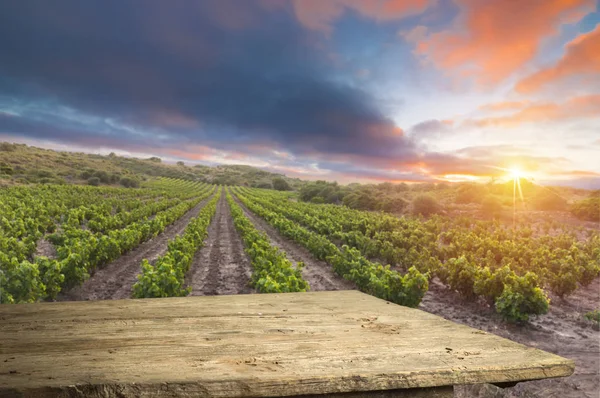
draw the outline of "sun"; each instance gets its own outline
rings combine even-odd
[[[509,170],[510,176],[514,179],[520,179],[523,175],[523,174],[520,169],[516,168],[512,168]]]

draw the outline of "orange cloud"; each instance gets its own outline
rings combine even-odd
[[[557,121],[581,118],[589,118],[600,117],[600,95],[586,95],[572,98],[561,104],[553,103],[539,103],[530,105],[515,113],[507,116],[479,119],[467,121],[468,124],[473,124],[480,127],[494,126],[503,127],[514,127],[526,123],[536,122]]]
[[[524,1],[506,0],[456,0],[462,10],[454,28],[433,34],[417,44],[416,52],[431,60],[437,67],[466,76],[476,74],[478,83],[487,84],[497,83],[506,78],[535,56],[544,38],[557,33],[557,28],[560,24],[576,22],[588,13],[594,11],[594,0],[528,0]]]
[[[340,17],[347,8],[351,9],[365,16],[381,21],[389,21],[402,18],[411,15],[419,14],[426,10],[431,2],[430,0],[294,0],[293,4],[295,13],[298,20],[305,26],[311,29],[327,32],[331,31],[331,23],[336,19]]]
[[[565,171],[553,173],[555,175],[562,175],[576,177],[600,177],[600,173],[592,171],[578,170],[568,170],[570,171]]]
[[[510,110],[521,109],[531,104],[530,101],[525,100],[523,101],[507,101],[489,104],[483,105],[478,108],[479,110],[486,111],[501,111]]]
[[[600,23],[593,31],[579,36],[566,45],[566,51],[564,55],[555,65],[542,69],[522,80],[516,85],[516,90],[521,93],[531,93],[553,82],[573,75],[590,74],[600,74]]]

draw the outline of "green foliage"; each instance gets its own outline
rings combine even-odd
[[[140,182],[137,180],[132,178],[126,177],[122,177],[124,178],[120,178],[119,183],[123,186],[127,188],[136,188],[140,186]]]
[[[93,173],[93,177],[95,177],[99,179],[101,183],[106,184],[110,183],[110,178],[109,174],[105,171],[104,170],[100,170]]]
[[[90,177],[87,181],[88,185],[93,186],[99,186],[100,184],[100,179],[97,177]]]
[[[300,292],[309,290],[309,285],[307,281],[302,278],[301,270],[304,264],[300,263],[296,269],[287,258],[285,253],[270,244],[267,236],[262,232],[258,231],[244,214],[242,209],[237,205],[228,191],[227,194],[227,199],[236,228],[240,233],[247,252],[250,257],[253,270],[251,283],[256,290],[263,293]]]
[[[88,170],[84,170],[79,174],[79,178],[86,180],[88,180],[93,175],[93,171]]]
[[[16,150],[16,146],[7,142],[1,142],[0,145],[0,152],[13,152]]]
[[[145,259],[141,262],[142,271],[133,287],[133,297],[138,298],[167,297],[187,296],[192,289],[184,287],[185,274],[189,271],[195,252],[201,248],[208,233],[208,228],[216,210],[216,205],[222,193],[218,192],[200,212],[198,216],[190,221],[183,234],[169,241],[167,252],[162,256],[158,258],[153,266]],[[210,194],[215,191],[211,190]]]
[[[83,181],[87,181],[90,177],[97,176],[103,184],[118,184],[121,177],[128,178],[141,182],[150,178],[161,177],[216,184],[256,186],[257,182],[266,182],[271,189],[271,179],[280,178],[286,181],[292,188],[296,188],[302,183],[299,179],[289,178],[280,174],[272,173],[250,166],[236,165],[230,165],[210,167],[201,165],[186,167],[179,165],[163,163],[160,158],[140,159],[129,157],[122,157],[112,153],[107,156],[93,154],[60,152],[18,144],[0,143],[0,147],[9,148],[9,151],[1,151],[2,157],[1,163],[12,170],[12,174],[5,173],[0,170],[0,179],[17,184],[22,184],[44,182],[48,183],[67,182],[79,184]],[[51,174],[40,176],[39,172]]]
[[[203,184],[165,179],[156,181],[143,191],[133,191],[125,189],[67,185],[63,186],[51,185],[47,186],[13,187],[0,191],[0,300],[4,303],[32,302],[44,299],[54,299],[61,290],[82,283],[98,268],[102,267],[143,242],[155,236],[210,193],[210,187]],[[37,242],[45,236],[56,247],[56,259],[36,255]],[[56,231],[60,224],[60,232]]]
[[[326,235],[332,234],[337,237],[340,232],[332,220],[322,221],[295,208],[305,209],[309,212],[317,212],[322,215],[331,214],[331,209],[342,208],[330,205],[317,207],[307,204],[278,200],[276,196],[267,194],[264,190],[260,195],[247,191],[241,192],[236,189],[236,196],[252,211],[272,225],[285,236],[296,241],[308,249],[316,258],[327,260],[332,266],[335,272],[344,278],[355,283],[359,289],[373,295],[402,305],[417,306],[428,289],[428,275],[421,272],[413,267],[404,275],[390,269],[390,267],[369,261],[358,249],[343,244],[341,250],[328,239]],[[299,225],[297,221],[305,224],[309,229]]]
[[[482,207],[481,205],[482,212],[488,216],[493,217],[497,217],[501,214],[503,206],[500,200],[497,197],[489,195],[482,202]]]
[[[424,275],[437,277],[466,298],[484,297],[491,305],[504,296],[496,308],[503,312],[518,310],[520,319],[537,314],[544,301],[534,288],[538,288],[543,297],[542,286],[557,294],[561,288],[567,294],[575,287],[588,284],[600,275],[600,235],[592,231],[584,241],[571,231],[536,237],[531,226],[524,226],[516,231],[504,228],[498,220],[479,221],[464,217],[450,218],[435,216],[426,221],[395,217],[382,213],[366,212],[335,205],[315,205],[302,202],[291,202],[281,193],[237,188],[236,193],[249,209],[269,222],[284,235],[306,247],[316,257],[333,263],[336,255],[340,250],[332,241],[339,245],[347,245],[336,271],[356,282],[364,290],[383,298],[389,295],[382,280],[374,280],[368,284],[369,274],[362,271],[349,272],[344,267],[354,263],[366,266],[364,260],[381,259],[405,271],[413,266]],[[527,292],[523,278],[529,272],[537,275],[534,285]],[[505,285],[515,294],[505,291]]]
[[[600,327],[600,309],[596,309],[585,314],[584,317],[586,319],[590,321],[595,322],[598,327]]]
[[[507,279],[516,276],[509,266],[504,266],[494,271],[488,267],[482,268],[479,272],[473,286],[473,290],[474,294],[484,297],[490,306],[495,303],[496,299],[502,295]]]
[[[523,276],[510,275],[506,280],[504,289],[501,295],[497,298],[495,306],[498,313],[505,319],[510,322],[523,322],[528,321],[531,315],[541,315],[547,313],[549,306],[549,300],[544,293],[538,286],[537,277],[534,273],[528,272]]]
[[[478,184],[473,183],[469,184],[460,184],[456,190],[457,194],[455,202],[459,204],[482,203],[482,199],[486,198],[487,191],[485,186]]]
[[[0,163],[0,174],[12,175],[14,171],[12,167],[9,165],[5,163]]]
[[[469,299],[475,297],[474,286],[478,276],[478,266],[469,260],[463,255],[459,258],[451,258],[443,266],[445,269],[443,281],[449,285],[451,289],[456,291],[465,298]]]
[[[533,197],[532,202],[535,209],[545,211],[558,211],[565,210],[567,206],[567,201],[555,192],[546,189],[542,189]]]
[[[280,177],[275,177],[277,178],[273,178],[272,183],[273,189],[280,191],[286,191],[291,190],[291,188],[288,182],[284,179]]]
[[[583,220],[596,221],[600,221],[600,197],[592,196],[591,197],[584,199],[573,204],[570,209],[570,212],[576,217]]]
[[[426,194],[420,194],[413,199],[412,204],[412,212],[415,214],[426,216],[432,215],[441,212],[441,207],[437,200],[431,196]]]

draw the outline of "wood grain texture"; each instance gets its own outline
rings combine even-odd
[[[67,396],[107,397],[111,396],[166,397],[184,396],[231,397],[285,396],[418,388],[466,384],[511,382],[571,375],[575,369],[572,361],[449,321],[422,311],[396,305],[356,291],[218,296],[154,299],[0,305],[0,396],[46,397]]]

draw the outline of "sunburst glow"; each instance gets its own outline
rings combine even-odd
[[[509,171],[512,178],[515,179],[519,179],[524,176],[521,170],[517,168],[511,168]]]

